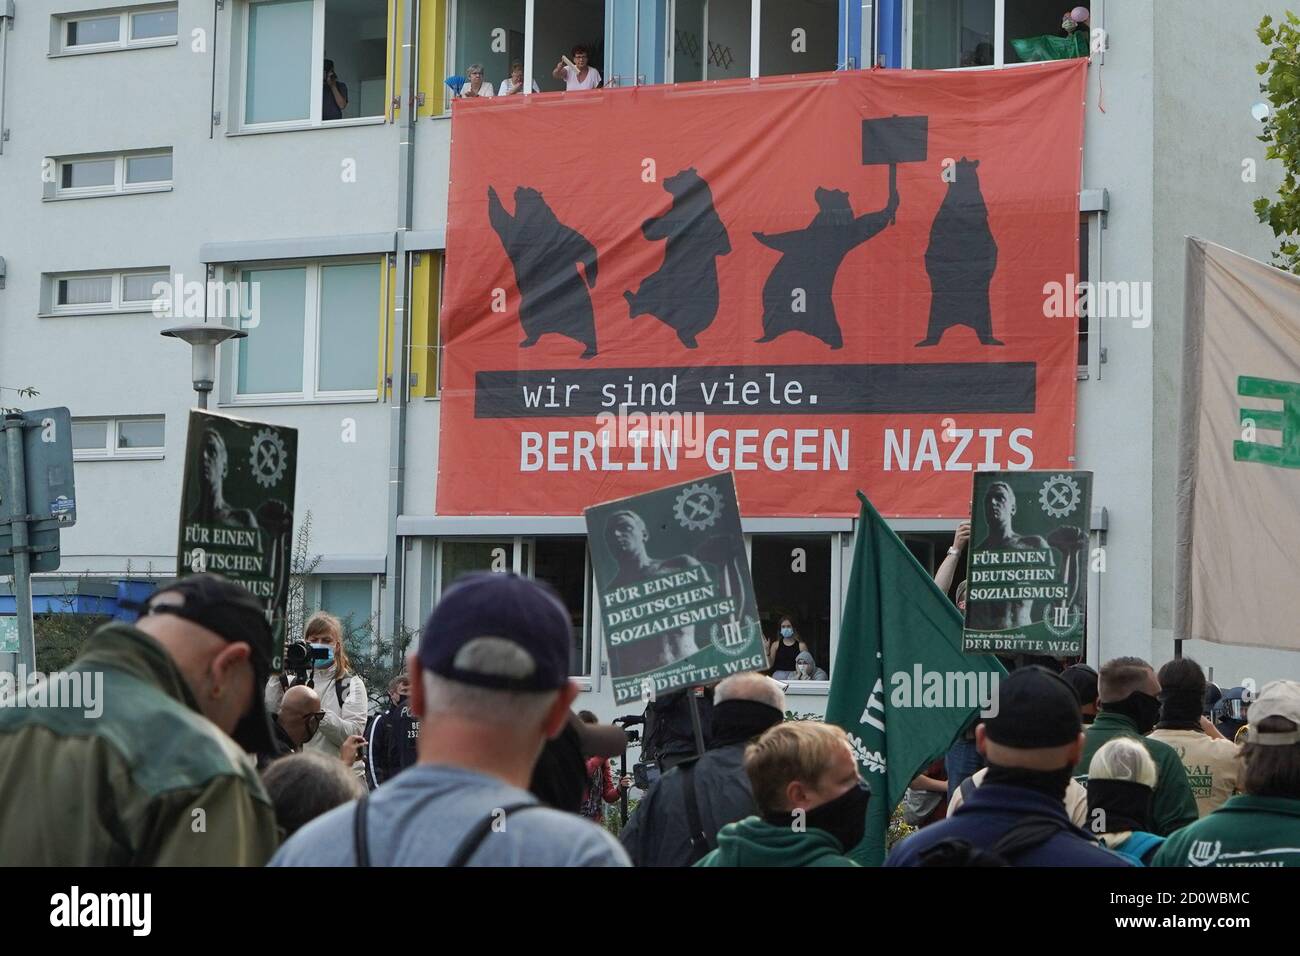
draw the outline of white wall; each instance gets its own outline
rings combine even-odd
[[[193,401],[188,346],[158,334],[170,322],[150,315],[38,317],[42,273],[166,264],[192,281],[205,275],[198,251],[202,242],[309,237],[394,230],[398,128],[382,125],[229,137],[226,66],[233,3],[219,15],[216,104],[223,121],[208,137],[213,51],[192,52],[191,30],[212,31],[212,6],[181,4],[178,46],[66,57],[47,57],[47,20],[33,6],[8,45],[5,123],[12,133],[0,158],[0,253],[8,262],[7,286],[0,293],[0,385],[37,387],[41,395],[21,402],[25,407],[68,406],[73,415],[165,414],[167,456],[161,461],[77,462],[78,524],[63,535],[64,571],[141,569],[149,561],[174,569],[179,488],[187,411]],[[386,410],[372,402],[340,405],[241,407],[237,415],[300,427],[304,451],[299,467],[298,508],[314,512],[313,549],[328,554],[383,553],[387,465]],[[166,193],[44,202],[39,171],[44,156],[161,146],[173,147],[174,190]],[[426,216],[445,221],[445,158],[440,189],[432,189]],[[339,420],[348,415],[359,422],[356,446],[340,447]],[[342,181],[343,160],[356,161],[356,182]],[[76,9],[112,8],[113,2],[87,2]]]

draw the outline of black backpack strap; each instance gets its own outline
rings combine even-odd
[[[1049,818],[1033,817],[1015,824],[987,851],[1000,857],[1010,864],[1016,857],[1037,847],[1059,832],[1066,832],[1069,828],[1065,823]]]
[[[507,805],[494,811],[477,823],[467,833],[453,853],[446,866],[451,867],[461,867],[467,864],[488,834],[500,813],[503,820],[514,812],[544,805],[536,802],[526,802]]]
[[[361,796],[357,802],[354,813],[353,830],[354,852],[356,861],[355,865],[359,867],[370,867],[370,862],[367,827],[368,793]]]
[[[686,818],[690,847],[690,853],[688,865],[692,865],[709,852],[708,836],[704,832],[698,802],[694,772],[698,758],[693,758],[678,765],[685,800]]]

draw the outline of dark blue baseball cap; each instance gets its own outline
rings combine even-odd
[[[555,591],[545,584],[510,573],[478,572],[461,576],[446,590],[426,623],[420,639],[418,659],[422,667],[453,681],[492,689],[539,692],[560,689],[568,680],[571,628],[569,613]],[[500,667],[494,666],[489,643],[470,648],[470,644],[480,638],[491,638],[510,643],[524,653],[508,667],[503,655]]]

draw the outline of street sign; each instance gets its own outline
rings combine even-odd
[[[0,617],[0,654],[19,654],[19,635],[17,617]]]
[[[60,565],[60,529],[74,525],[76,518],[71,417],[67,407],[22,411],[22,466],[25,477],[26,506],[24,514],[33,518],[27,524],[31,560],[30,572],[56,571]],[[14,571],[13,544],[10,503],[12,495],[10,488],[9,442],[0,440],[0,574],[12,575]]]

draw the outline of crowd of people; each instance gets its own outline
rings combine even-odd
[[[0,707],[0,828],[7,864],[240,865],[854,866],[872,795],[845,730],[816,720],[786,720],[784,683],[753,671],[655,699],[647,710],[642,760],[653,757],[655,776],[626,774],[627,730],[572,708],[579,686],[569,678],[570,617],[549,586],[512,574],[479,573],[455,581],[432,612],[404,672],[387,686],[387,709],[370,717],[364,681],[353,672],[339,620],[325,613],[311,617],[304,636],[322,653],[308,682],[271,675],[272,633],[259,602],[246,589],[215,574],[195,574],[160,587],[136,623],[111,622],[91,638],[69,671],[104,675],[103,712],[91,714],[73,707]],[[958,736],[959,759],[938,760],[915,779],[903,809],[916,830],[892,847],[886,866],[1165,866],[1300,865],[1300,683],[1280,679],[1218,711],[1225,720],[1245,720],[1236,743],[1203,714],[1212,696],[1200,666],[1182,657],[1156,670],[1140,659],[1126,657],[1058,673],[1034,663],[1018,667],[999,683],[997,711]],[[626,807],[633,788],[641,797],[616,837],[604,824],[608,805]],[[774,665],[800,643],[788,618],[768,655]]]
[[[484,66],[480,63],[474,63],[469,66],[466,76],[454,86],[456,96],[468,98],[488,98],[521,94],[525,92],[524,63],[516,59],[511,62],[509,75],[501,80],[499,85],[494,87],[493,82],[485,76]],[[585,46],[575,45],[570,54],[561,58],[551,73],[553,79],[562,82],[566,91],[592,90],[600,87],[603,81],[599,70],[590,65],[590,53]],[[541,91],[534,79],[531,83],[531,90],[534,94]]]

